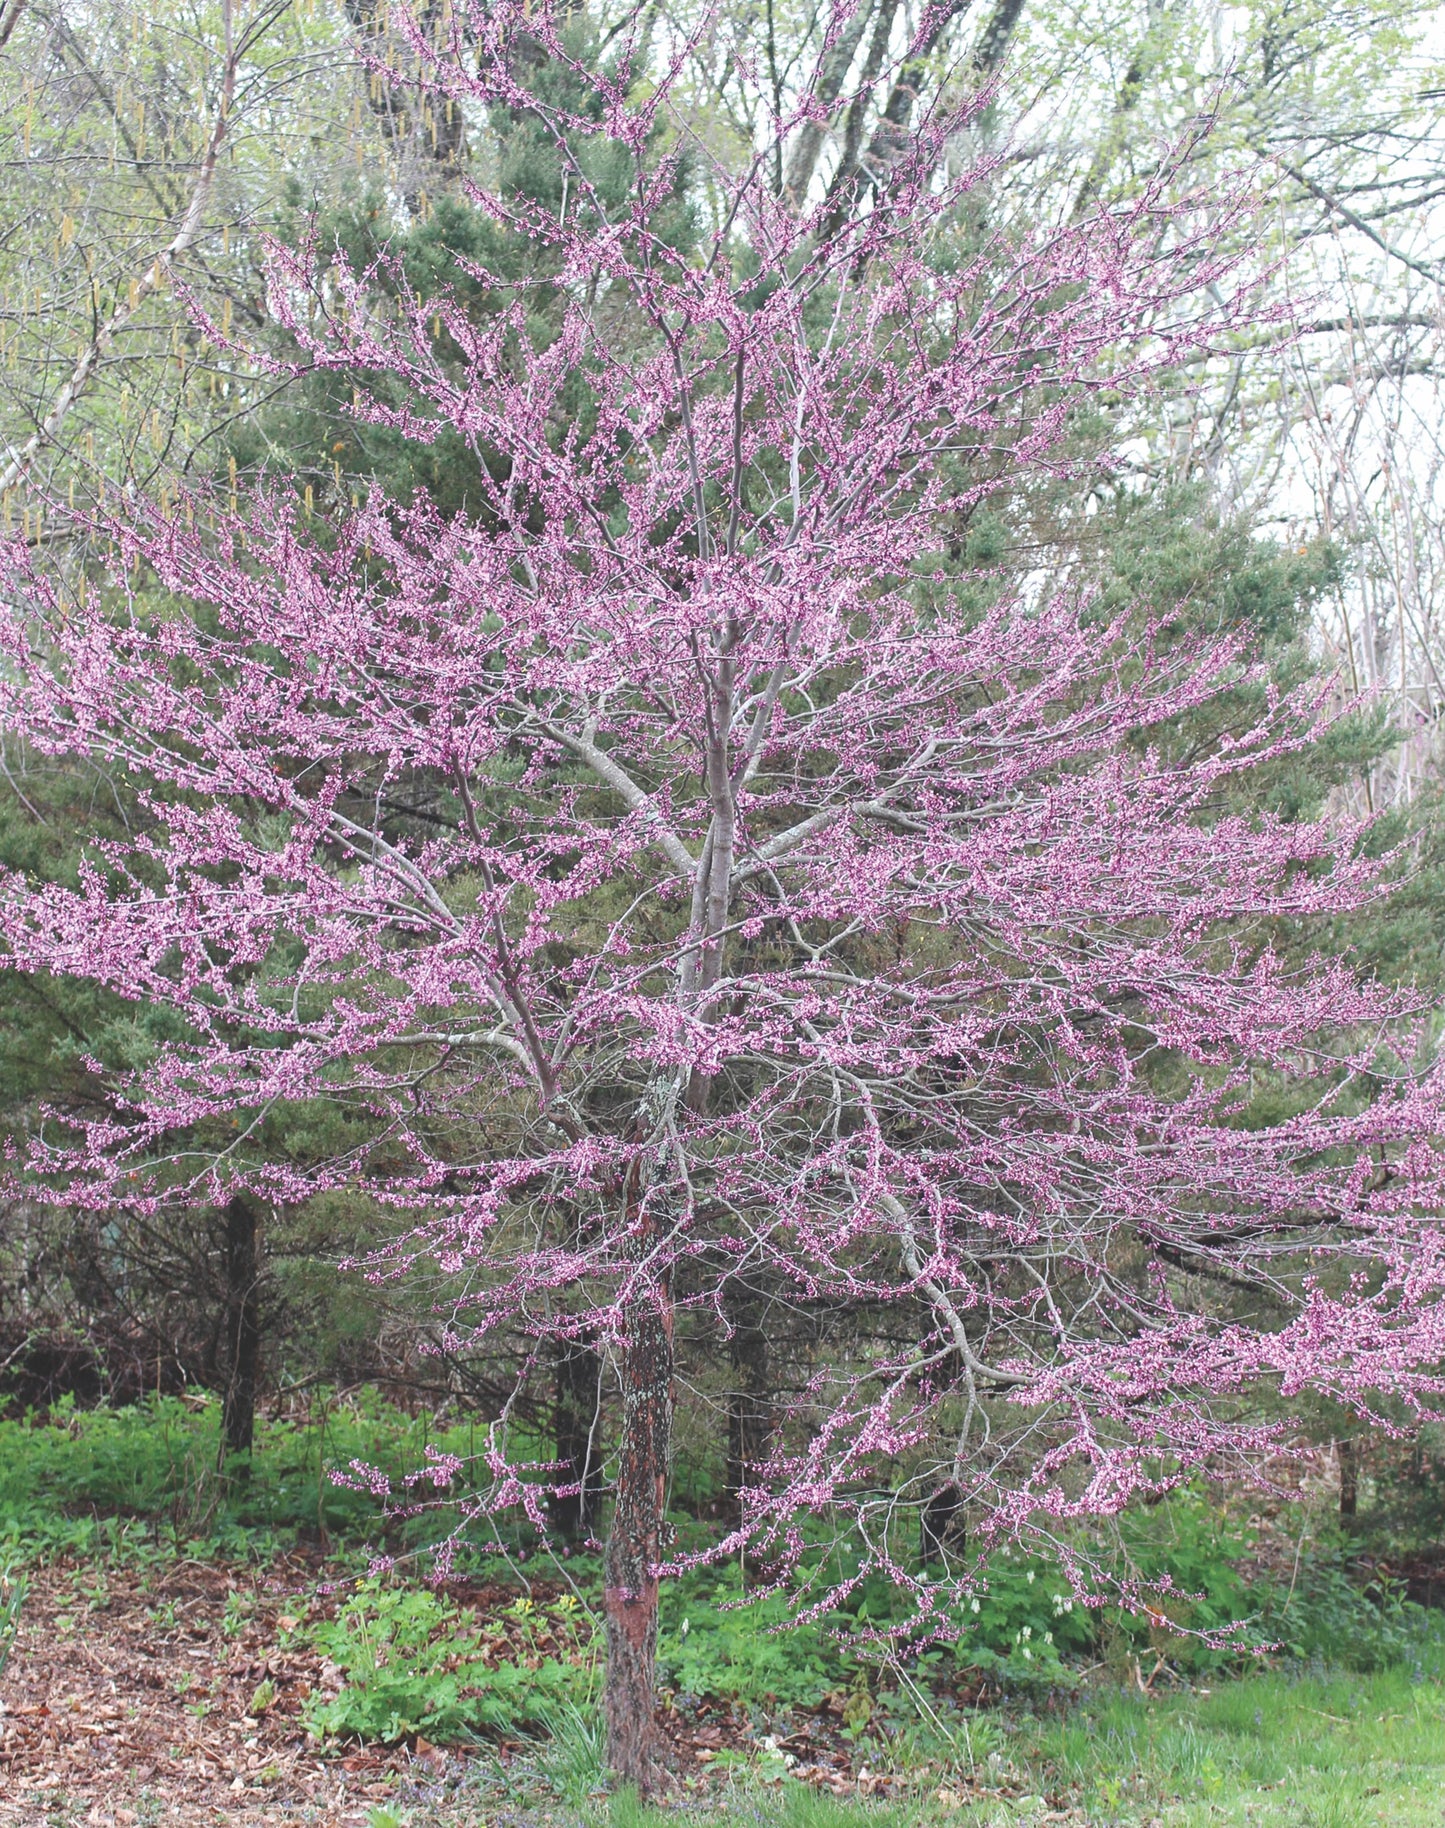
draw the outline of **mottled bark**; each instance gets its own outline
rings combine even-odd
[[[829,185],[826,200],[834,206],[824,230],[825,235],[835,232],[838,225],[846,218],[857,191],[858,165],[865,115],[887,51],[888,41],[897,7],[897,0],[882,0],[858,85],[845,118],[843,144],[838,164]]]
[[[875,0],[866,0],[858,8],[820,66],[815,93],[820,112],[831,112],[837,103],[843,83],[852,64],[869,18],[873,13]],[[810,120],[801,128],[788,165],[785,189],[790,204],[795,208],[801,207],[824,145],[825,127],[820,121]]]
[[[1001,64],[1023,9],[1024,0],[998,0],[975,45],[972,61],[975,70],[984,77],[991,77]]]
[[[604,1701],[609,1762],[618,1781],[646,1797],[666,1783],[662,1738],[656,1723],[654,1697],[659,1588],[657,1570],[665,1551],[665,1512],[673,1411],[673,1317],[670,1290],[652,1281],[641,1284],[627,1311],[627,1336],[620,1357],[622,1424],[615,1497],[604,1562],[604,1607],[607,1659]]]

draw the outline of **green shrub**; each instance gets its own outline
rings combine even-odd
[[[318,1736],[356,1737],[393,1743],[418,1732],[439,1740],[547,1723],[569,1705],[579,1707],[591,1700],[597,1681],[589,1629],[565,1601],[544,1610],[520,1598],[499,1621],[481,1622],[449,1596],[431,1590],[393,1586],[373,1577],[362,1581],[335,1618],[317,1625],[308,1633],[315,1648],[334,1665],[343,1683],[332,1698],[314,1698],[308,1709],[308,1726]]]
[[[696,1575],[663,1588],[658,1657],[661,1684],[688,1695],[725,1697],[750,1705],[769,1703],[784,1706],[817,1701],[823,1692],[847,1678],[848,1665],[840,1646],[830,1638],[827,1624],[794,1624],[792,1604],[786,1595],[768,1595],[744,1602],[737,1574],[732,1568],[720,1575]]]
[[[1075,1598],[1070,1582],[1057,1561],[1005,1552],[994,1557],[988,1565],[986,1586],[962,1605],[961,1618],[966,1631],[957,1641],[955,1653],[960,1662],[1008,1674],[1020,1681],[1063,1676],[1063,1655],[1091,1651],[1097,1635],[1097,1618]]]
[[[1285,1655],[1298,1662],[1368,1673],[1415,1665],[1437,1674],[1445,1657],[1445,1620],[1407,1599],[1400,1584],[1378,1579],[1363,1587],[1352,1577],[1344,1546],[1327,1542],[1302,1559],[1292,1589],[1267,1589],[1259,1623],[1261,1634],[1277,1643]]]

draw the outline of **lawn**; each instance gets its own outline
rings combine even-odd
[[[1445,1820],[1445,1690],[1437,1680],[1416,1680],[1413,1671],[1397,1670],[1346,1676],[1264,1674],[1225,1681],[1209,1691],[1154,1700],[1129,1692],[1098,1693],[1063,1720],[1020,1734],[1020,1766],[1053,1772],[1087,1820],[1162,1820],[1170,1825],[1253,1824],[1260,1828],[1345,1828],[1376,1823],[1394,1828],[1439,1827]]]

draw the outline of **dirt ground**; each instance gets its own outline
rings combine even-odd
[[[307,1738],[297,1715],[322,1672],[311,1652],[277,1650],[280,1624],[314,1576],[306,1566],[280,1567],[263,1581],[240,1571],[181,1561],[147,1577],[120,1568],[103,1574],[49,1568],[33,1574],[14,1647],[0,1683],[0,1825],[118,1824],[120,1828],[214,1828],[216,1822],[364,1824],[374,1806],[392,1794],[416,1756],[408,1751],[358,1750],[324,1756]],[[267,1680],[275,1695],[258,1715],[247,1711]]]

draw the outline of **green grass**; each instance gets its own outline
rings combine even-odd
[[[1439,1827],[1445,1818],[1445,1688],[1401,1669],[1370,1674],[1294,1679],[1278,1673],[1226,1680],[1206,1693],[1154,1700],[1126,1691],[1097,1695],[1060,1721],[1024,1728],[1013,1757],[1025,1768],[1041,1769],[1070,1794],[1086,1818],[1108,1823],[1161,1815],[1170,1828],[1209,1824],[1251,1824],[1251,1828],[1392,1828]]]

